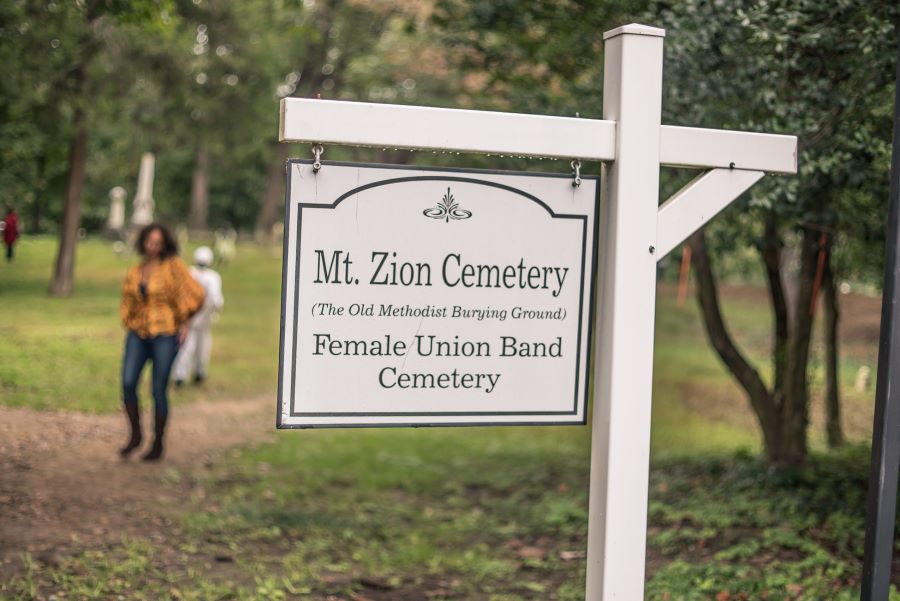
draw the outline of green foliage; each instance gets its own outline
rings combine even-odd
[[[0,10],[0,59],[4,69],[0,84],[0,157],[0,203],[14,204],[23,212],[33,231],[46,222],[57,221],[61,207],[62,186],[66,175],[72,116],[77,107],[90,106],[89,116],[92,123],[107,124],[108,117],[126,112],[120,104],[105,115],[96,109],[106,100],[127,98],[133,84],[140,79],[134,75],[138,65],[125,61],[131,56],[124,51],[131,39],[164,38],[177,22],[173,3],[164,0],[73,2],[40,2],[30,1],[5,3]],[[91,160],[90,171],[98,166]]]
[[[647,3],[633,0],[559,2],[536,0],[526,2],[477,0],[439,0],[434,22],[444,33],[446,43],[452,48],[465,48],[460,58],[460,68],[482,75],[485,85],[472,91],[474,105],[484,107],[527,112],[600,117],[603,61],[603,32],[620,24],[642,9]]]
[[[719,250],[728,250],[748,244],[755,246],[761,235],[761,217],[774,213],[781,228],[790,231],[806,224],[827,229],[835,238],[836,265],[841,277],[878,281],[883,253],[883,234],[886,209],[897,30],[900,8],[896,3],[849,0],[828,3],[784,1],[728,0],[687,0],[679,3],[655,2],[644,16],[667,29],[664,120],[680,124],[793,134],[799,137],[798,177],[767,178],[711,228]]]
[[[388,4],[334,1],[273,3],[260,0],[144,0],[137,2],[106,0],[79,3],[26,1],[6,3],[0,9],[0,168],[0,205],[16,204],[30,230],[53,229],[60,220],[74,110],[84,106],[88,115],[89,140],[83,226],[96,232],[106,220],[109,189],[120,184],[133,196],[140,155],[148,150],[158,154],[154,195],[160,217],[175,224],[186,217],[196,152],[203,148],[210,153],[210,225],[253,226],[264,186],[266,169],[275,156],[279,98],[290,95],[359,98],[423,98],[445,92],[454,78],[432,71],[433,62],[419,61],[431,38],[420,33],[424,21],[417,6],[393,7]]]
[[[484,2],[480,0],[439,0],[434,20],[455,66],[479,84],[466,89],[470,105],[505,110],[600,117],[602,85],[602,32],[631,19],[667,28],[664,94],[664,122],[682,125],[787,133],[800,136],[799,177],[768,177],[711,228],[713,248],[720,253],[758,246],[763,216],[775,212],[780,227],[787,232],[809,224],[830,230],[835,238],[836,266],[840,277],[878,283],[883,252],[883,223],[886,210],[893,78],[896,49],[896,29],[900,8],[896,3],[847,0],[832,3],[783,1],[727,0],[572,2]],[[664,169],[661,197],[668,197],[692,176]]]
[[[648,582],[647,598],[655,600],[676,599],[857,599],[866,499],[868,448],[854,447],[844,453],[815,457],[805,469],[793,472],[772,472],[755,460],[744,457],[690,461],[663,461],[651,474],[651,530],[649,545],[660,553],[662,566]]]

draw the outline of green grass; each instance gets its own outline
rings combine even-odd
[[[46,294],[56,243],[49,237],[24,237],[18,247],[17,260],[11,264],[0,264],[0,403],[42,409],[69,409],[95,413],[119,410],[121,353],[124,335],[118,319],[119,289],[127,267],[137,259],[130,252],[118,257],[108,242],[96,238],[83,241],[78,246],[76,290],[72,298],[51,298]],[[694,302],[677,308],[671,288],[662,288],[658,300],[654,377],[653,452],[658,455],[759,448],[756,426],[742,392],[738,389],[706,342]],[[202,388],[172,392],[175,403],[202,397],[238,397],[273,393],[276,384],[280,291],[280,250],[242,243],[234,263],[222,270],[226,307],[214,330],[215,337],[212,378]],[[768,308],[756,298],[728,298],[723,307],[732,331],[765,376],[769,371],[767,356],[770,330]],[[847,412],[864,413],[871,411],[871,394],[858,394],[849,386],[859,365],[874,365],[874,345],[845,348],[842,375]],[[820,353],[812,353],[812,388],[820,394],[822,376]],[[820,424],[814,423],[812,442],[820,447],[823,443]],[[868,431],[867,419],[859,419],[866,431],[851,432],[851,439],[860,440]]]
[[[110,548],[85,550],[50,568],[25,556],[26,570],[12,582],[0,583],[0,598],[29,599],[64,593],[66,598],[187,599],[359,599],[574,600],[583,598],[590,429],[579,427],[299,431],[280,432],[273,443],[232,452],[208,475],[172,472],[171,478],[192,478],[194,491],[183,507],[168,509],[175,524],[164,545],[151,539],[128,539]],[[707,346],[693,302],[677,308],[670,290],[662,289],[658,298],[652,433],[647,598],[654,601],[771,599],[846,600],[857,598],[868,454],[862,446],[838,454],[815,454],[807,470],[775,474],[758,462],[759,438],[745,399]],[[0,355],[0,390],[4,404],[109,412],[118,408],[118,371],[122,333],[117,319],[118,285],[130,259],[118,259],[103,241],[87,241],[79,247],[79,288],[72,299],[49,299],[45,293],[54,244],[48,239],[25,239],[17,263],[0,269]],[[223,272],[227,308],[216,328],[215,372],[207,389],[177,394],[180,401],[212,394],[237,396],[272,392],[275,380],[280,279],[279,252],[244,244],[235,263]],[[756,299],[728,298],[724,309],[737,338],[755,361],[766,356],[769,332],[767,308]],[[844,368],[844,382],[852,382],[852,369],[872,359],[862,347],[852,349],[853,366]],[[846,391],[850,410],[871,410],[864,395]]]
[[[116,411],[120,405],[120,371],[124,332],[118,318],[119,290],[126,270],[136,259],[130,252],[117,257],[110,244],[101,240],[86,240],[78,244],[76,264],[76,290],[71,298],[51,298],[46,294],[56,245],[53,239],[25,237],[17,247],[17,258],[12,264],[0,263],[0,376],[0,402],[7,405],[46,409],[68,409],[94,413]],[[252,245],[240,245],[235,262],[222,270],[226,307],[214,329],[214,349],[211,380],[201,389],[172,393],[176,403],[203,395],[237,397],[272,392],[275,388],[277,368],[280,289],[280,252]],[[141,390],[150,389],[147,376]]]
[[[54,239],[25,237],[19,245],[17,260],[11,264],[0,263],[0,340],[0,403],[42,409],[68,409],[89,412],[111,412],[119,409],[121,356],[124,334],[118,319],[119,289],[127,267],[136,259],[130,252],[118,257],[107,242],[95,239],[81,242],[78,247],[76,291],[70,299],[50,298],[46,292],[55,249]],[[226,307],[216,327],[211,379],[201,390],[172,391],[174,403],[201,397],[235,397],[273,393],[276,383],[280,292],[280,251],[247,243],[240,246],[235,262],[222,270]],[[660,325],[657,339],[653,435],[654,452],[684,452],[757,447],[759,439],[751,429],[711,421],[687,409],[682,402],[684,375],[686,371],[719,387],[731,384],[720,365],[704,343],[692,307],[676,310],[672,302],[661,298]]]
[[[163,544],[131,539],[110,549],[89,550],[50,569],[32,561],[28,572],[5,586],[11,599],[33,599],[32,593],[64,592],[68,598],[189,599],[349,599],[583,600],[585,538],[587,529],[588,430],[581,428],[304,431],[280,432],[275,443],[235,453],[194,486],[189,513],[178,514],[178,533]],[[858,598],[868,452],[864,447],[852,447],[840,454],[814,456],[806,470],[773,473],[747,453],[656,459],[651,471],[646,599],[654,601],[757,600],[851,601]]]

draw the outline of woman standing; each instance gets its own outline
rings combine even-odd
[[[177,245],[170,231],[164,226],[154,223],[143,228],[137,237],[136,248],[143,261],[129,270],[124,281],[120,313],[123,324],[127,330],[122,373],[124,407],[131,427],[131,436],[127,445],[120,450],[122,457],[127,456],[141,444],[142,438],[137,390],[141,372],[147,360],[152,361],[152,389],[155,405],[155,438],[150,451],[142,457],[146,461],[158,460],[162,456],[164,435],[168,414],[167,390],[170,371],[180,344],[186,335],[188,319],[202,307],[204,300],[204,290],[192,277],[187,267],[177,255]]]

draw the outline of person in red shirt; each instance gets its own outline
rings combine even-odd
[[[13,260],[14,246],[19,234],[18,227],[18,218],[14,209],[9,207],[4,222],[5,226],[3,230],[4,242],[6,246],[6,255],[7,261]]]

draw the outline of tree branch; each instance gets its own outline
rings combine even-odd
[[[783,459],[788,465],[799,465],[804,461],[807,450],[807,428],[809,419],[808,384],[807,376],[813,316],[810,309],[812,298],[819,247],[819,232],[808,227],[803,229],[801,239],[799,286],[794,309],[788,346],[785,376],[784,398],[780,410],[783,432],[786,447]]]
[[[701,229],[687,239],[692,251],[692,261],[697,283],[697,299],[700,306],[707,334],[712,345],[727,368],[734,376],[747,394],[761,426],[768,448],[777,443],[779,426],[777,413],[773,398],[758,373],[737,348],[726,327],[721,312],[716,283],[706,246],[705,230]]]
[[[839,339],[838,334],[839,312],[837,288],[832,267],[831,244],[829,241],[826,257],[823,284],[823,302],[825,329],[826,403],[826,433],[829,447],[834,448],[841,446],[845,442],[841,422],[839,378]]]
[[[773,342],[773,357],[774,377],[773,390],[781,390],[783,386],[789,330],[787,305],[781,272],[781,242],[776,226],[774,213],[770,212],[765,219],[765,227],[761,252],[766,273],[768,289],[774,317]]]

